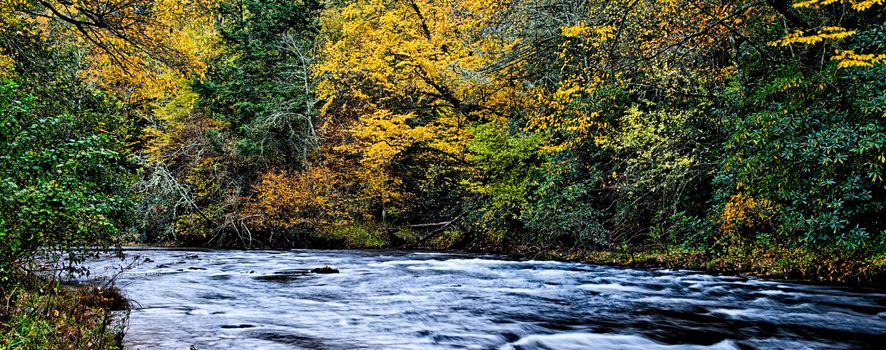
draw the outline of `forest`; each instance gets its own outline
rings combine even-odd
[[[109,336],[71,329],[98,326],[82,319],[50,320],[52,302],[76,315],[84,306],[69,300],[96,298],[114,304],[114,295],[70,291],[50,277],[75,274],[93,249],[134,245],[245,248],[390,248],[483,251],[530,257],[625,265],[680,267],[873,286],[886,281],[886,19],[883,0],[39,0],[0,0],[0,289],[7,305],[0,310],[0,348],[48,348],[31,342],[56,337],[91,344],[83,348],[113,348]]]

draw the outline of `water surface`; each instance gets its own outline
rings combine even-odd
[[[94,275],[113,275],[118,268],[136,259],[140,263],[115,277],[118,284],[135,303],[125,340],[128,349],[249,349],[539,349],[561,350],[582,349],[704,350],[713,349],[883,349],[886,344],[886,294],[748,278],[712,275],[689,271],[633,269],[548,261],[512,261],[493,256],[413,252],[319,251],[239,251],[127,250],[127,261],[105,259],[88,263]],[[312,274],[305,270],[328,265],[340,269],[340,274]]]

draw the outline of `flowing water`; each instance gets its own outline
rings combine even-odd
[[[130,349],[313,349],[544,349],[557,350],[654,349],[886,349],[886,294],[759,279],[712,275],[690,271],[635,269],[549,261],[511,261],[496,256],[414,252],[366,251],[237,251],[156,249],[126,251],[127,261],[105,259],[89,262],[93,275],[113,275],[116,268],[136,259],[140,264],[117,275],[116,282],[134,302],[125,342]],[[341,270],[338,274],[314,274],[305,270],[328,265]]]

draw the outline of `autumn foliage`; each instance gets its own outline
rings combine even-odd
[[[110,97],[127,131],[122,140],[135,161],[131,198],[137,219],[118,230],[142,241],[242,247],[335,245],[350,246],[439,246],[534,253],[547,250],[586,251],[651,251],[721,259],[799,251],[823,257],[864,257],[864,261],[883,261],[886,241],[884,162],[886,96],[883,2],[878,0],[740,1],[703,0],[629,1],[358,0],[335,2],[308,0],[119,1],[113,0],[66,1],[6,0],[0,3],[0,79],[18,80],[35,94],[60,94],[39,71],[38,51],[66,52],[75,81]],[[108,132],[106,125],[94,125],[96,134]]]

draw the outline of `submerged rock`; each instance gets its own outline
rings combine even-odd
[[[262,275],[254,278],[258,280],[277,282],[286,282],[314,274],[330,274],[339,273],[339,270],[325,265],[324,267],[311,269],[298,269],[277,271],[269,275]],[[250,273],[254,273],[254,271],[250,271]]]
[[[302,277],[308,275],[310,271],[306,270],[287,270],[283,271],[279,271],[269,275],[263,275],[255,277],[255,279],[264,281],[279,282],[286,282],[294,280]]]
[[[325,266],[321,268],[315,268],[309,271],[312,273],[323,274],[330,274],[339,273],[339,270],[328,266]]]
[[[249,324],[236,324],[234,325],[222,325],[221,328],[226,329],[239,329],[252,328],[256,327],[256,326]]]

